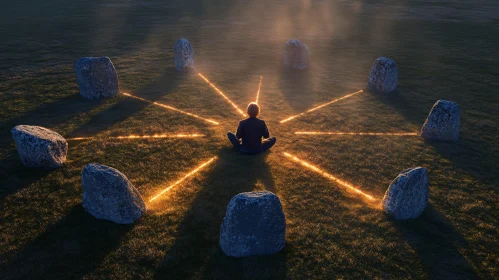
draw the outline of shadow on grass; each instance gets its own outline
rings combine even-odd
[[[201,275],[200,279],[234,279],[238,278],[259,279],[281,279],[286,277],[286,253],[289,249],[275,255],[237,259],[228,257],[220,250],[219,243],[220,226],[224,217],[228,203],[233,196],[242,192],[253,191],[256,182],[260,179],[267,190],[274,192],[275,187],[269,167],[265,160],[269,152],[253,156],[240,154],[231,148],[222,148],[218,157],[216,165],[202,185],[202,189],[198,192],[183,220],[179,224],[174,244],[170,248],[166,254],[166,258],[157,270],[155,275],[155,279],[185,279]]]
[[[488,183],[499,184],[499,177],[497,172],[494,172],[497,168],[499,161],[498,155],[494,155],[493,149],[487,141],[482,137],[477,137],[477,135],[467,135],[461,128],[460,138],[457,143],[449,142],[443,142],[426,140],[425,143],[433,146],[436,151],[443,156],[453,162],[456,167],[472,175],[478,179]],[[423,110],[420,106],[414,105],[418,103],[406,98],[398,91],[388,94],[372,93],[380,102],[390,106],[393,108],[412,124],[422,127],[431,109],[433,103]],[[486,136],[485,132],[481,131],[482,136]],[[489,133],[496,133],[492,131]]]
[[[22,163],[18,155],[17,150],[12,149],[8,151],[7,157],[0,161],[0,204],[10,195],[30,186],[33,183],[47,176],[56,169],[48,170],[33,168],[28,168]]]
[[[123,100],[106,110],[94,116],[85,124],[79,127],[70,133],[71,137],[90,137],[109,128],[115,124],[123,121],[151,104],[129,97],[122,97]],[[177,87],[179,83],[186,79],[189,75],[193,75],[193,73],[185,73],[177,71],[174,67],[170,67],[157,78],[150,83],[140,89],[137,92],[129,93],[153,102],[168,94]]]
[[[294,71],[281,68],[279,78],[279,87],[285,100],[293,109],[301,112],[302,111],[310,109],[315,103],[315,94],[312,87],[311,76],[313,69],[306,70],[300,71]]]
[[[471,250],[468,243],[460,233],[454,229],[450,222],[437,211],[432,205],[428,205],[425,210],[419,218],[405,221],[392,221],[403,235],[415,252],[418,254],[427,274],[426,276],[431,279],[492,279],[491,277],[482,266],[477,258],[470,256],[467,259],[459,252],[463,250],[470,252]]]
[[[45,232],[30,243],[1,269],[2,279],[71,279],[80,278],[96,269],[108,254],[117,248],[125,234],[132,229],[134,225],[120,225],[107,221],[97,219],[86,213],[81,205],[77,205],[61,220],[48,228]]]

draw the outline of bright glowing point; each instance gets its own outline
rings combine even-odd
[[[171,110],[199,119],[218,125],[219,123],[215,121],[201,117],[195,114],[187,112],[184,111],[165,104],[150,101],[143,98],[126,93],[121,93],[124,95],[133,98],[152,104]]]
[[[352,93],[349,94],[337,99],[331,101],[326,103],[310,109],[306,111],[296,115],[290,117],[286,119],[281,121],[280,123],[283,123],[301,116],[307,113],[309,113],[324,107],[337,102],[344,99],[348,98],[357,94],[363,92],[363,90],[359,90],[359,91]]]
[[[260,91],[262,82],[262,78],[264,77],[260,76],[260,80],[257,93],[256,98],[255,104],[256,103],[258,103]]]
[[[419,136],[419,134],[417,133],[407,133],[403,132],[399,133],[386,133],[366,132],[361,132],[357,133],[351,132],[353,133],[347,132],[304,132],[298,131],[300,132],[295,132],[295,134],[300,135],[353,135],[374,136]]]
[[[355,192],[356,193],[361,195],[372,201],[376,199],[371,195],[367,194],[355,187],[351,184],[336,177],[324,171],[319,168],[300,159],[288,153],[284,152],[283,154],[287,157],[299,163],[303,166],[320,174],[324,177],[329,179],[335,182],[340,185],[345,187]]]
[[[243,117],[246,117],[246,114],[233,102],[220,90],[205,77],[200,73],[197,74],[207,83],[218,93],[232,105]]]
[[[107,137],[105,138],[118,139],[139,139],[170,138],[192,138],[203,137],[206,135],[200,134],[169,134],[171,135],[165,134],[155,134],[153,135],[133,135],[121,136]],[[70,138],[65,140],[69,140],[76,141],[83,140],[88,140],[95,139],[95,137],[78,137],[76,138]]]
[[[214,161],[217,157],[215,156],[192,171],[171,185],[164,189],[159,193],[148,201],[151,202],[155,200],[162,195],[170,190],[170,189],[179,184],[183,181],[199,171]]]

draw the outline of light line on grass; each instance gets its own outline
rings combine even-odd
[[[375,199],[374,197],[362,191],[351,184],[336,177],[307,162],[300,159],[295,156],[290,154],[286,152],[282,153],[288,158],[289,158],[300,164],[305,167],[318,173],[324,177],[329,179],[335,182],[340,185],[345,187],[353,191],[358,194],[359,194],[372,201],[376,200]]]
[[[102,138],[121,139],[149,139],[170,138],[194,138],[203,137],[206,135],[202,134],[156,134],[152,135],[138,135],[116,136],[104,137]],[[65,139],[69,141],[74,141],[91,140],[96,138],[98,137],[77,137],[75,138],[71,138]]]
[[[146,99],[127,93],[121,93],[124,95],[133,98],[152,104],[180,113],[196,118],[202,120],[209,122],[213,124],[219,125],[219,123],[215,121],[201,117],[195,114],[184,111],[176,108],[169,105],[164,104],[156,102],[150,101]]]
[[[363,90],[359,90],[359,91],[351,93],[342,97],[335,99],[331,101],[318,106],[310,109],[306,111],[296,115],[290,117],[281,121],[280,122],[280,123],[284,123],[288,121],[296,118],[319,109],[329,105],[337,102],[355,95],[359,93],[363,92]]]
[[[231,100],[219,89],[204,76],[200,73],[197,74],[207,83],[219,94],[235,108],[243,117],[246,117],[246,114]]]
[[[410,133],[406,132],[394,133],[388,133],[368,132],[329,132],[309,131],[297,131],[299,132],[295,132],[295,134],[300,135],[349,135],[370,136],[419,136],[419,133]]]
[[[261,88],[262,80],[263,76],[260,76],[260,79],[257,93],[256,98],[255,104],[256,103],[258,104],[259,97]]]
[[[164,189],[159,193],[150,199],[149,202],[151,202],[155,200],[168,191],[175,186],[179,184],[183,181],[199,171],[214,161],[217,157],[216,155],[209,160],[198,167],[171,185]]]

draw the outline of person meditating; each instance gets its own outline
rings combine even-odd
[[[269,138],[269,132],[265,122],[257,118],[260,112],[260,109],[257,103],[252,102],[247,106],[247,112],[250,118],[240,121],[239,125],[235,134],[232,132],[228,132],[227,135],[233,146],[241,152],[247,154],[254,154],[269,150],[276,142],[276,137]]]

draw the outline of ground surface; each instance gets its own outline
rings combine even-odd
[[[166,1],[50,1],[6,1],[0,12],[0,278],[85,278],[246,279],[417,278],[499,278],[498,206],[499,198],[499,96],[497,92],[499,72],[498,1],[380,1],[269,1],[212,1],[188,0]],[[273,190],[281,199],[287,220],[286,249],[274,256],[240,259],[227,258],[218,247],[219,228],[230,198],[242,191]],[[94,161],[122,171],[147,199],[215,155],[217,161],[149,205],[150,212],[134,225],[124,226],[94,219],[81,207],[81,168]],[[260,100],[262,115],[278,142],[271,152],[254,157],[242,156],[231,150],[224,133],[235,128],[241,116],[198,76],[177,74],[173,65],[172,43],[181,36],[190,40],[194,47],[199,70],[242,108],[255,98],[259,77],[263,76]],[[319,175],[283,157],[285,151],[295,155],[355,185],[379,199],[398,173],[409,167],[424,166],[430,173],[430,204],[419,219],[406,222],[393,222],[378,208]],[[123,96],[101,101],[84,101],[79,95],[72,66],[78,57],[108,55],[117,67],[122,91],[163,103],[221,122],[217,126]],[[66,137],[96,136],[95,141],[70,141],[68,162],[61,170],[41,171],[22,167],[9,132],[17,124],[39,125],[53,129]],[[461,138],[458,144],[425,142],[419,137],[330,136],[297,136],[294,131],[395,132],[418,132],[432,106],[439,98],[458,102],[462,112]],[[322,103],[366,87],[370,67],[377,56],[387,56],[397,61],[400,73],[399,92],[389,96],[362,93],[281,125],[278,121]],[[309,46],[313,68],[306,74],[291,77],[279,69],[279,54],[285,40],[297,37]],[[107,138],[114,135],[174,133],[206,133],[206,138],[187,139],[119,140]]]

